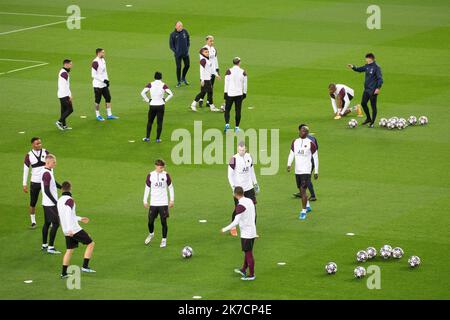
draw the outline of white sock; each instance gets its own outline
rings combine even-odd
[[[310,207],[310,203],[308,199],[306,207]]]
[[[31,214],[30,216],[31,220],[31,222],[35,224],[36,223],[36,219],[35,214]]]
[[[112,116],[112,113],[111,108],[106,108],[107,114],[108,116]]]
[[[96,117],[99,117],[100,115],[100,111],[98,110],[94,111],[96,112]]]
[[[154,233],[149,233],[149,235],[153,237],[154,235]]]
[[[209,107],[210,105],[210,109],[214,109],[217,108],[213,105],[215,104],[210,104]]]
[[[49,251],[50,249],[54,249],[54,246],[48,246]]]
[[[306,209],[302,209],[301,213],[306,213]]]
[[[196,107],[197,103],[195,100],[194,100],[191,105],[192,107]]]

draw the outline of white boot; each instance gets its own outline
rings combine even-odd
[[[197,106],[197,102],[194,100],[191,105],[191,107],[190,107],[192,111],[196,112],[197,111],[196,104]]]
[[[146,246],[147,245],[151,242],[151,241],[154,235],[154,233],[150,233],[147,237],[144,242]]]

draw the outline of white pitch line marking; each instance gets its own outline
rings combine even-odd
[[[24,283],[29,284],[33,282],[33,280],[25,280]]]
[[[200,223],[206,223],[208,221],[206,220],[199,220]]]
[[[352,233],[346,233],[347,236],[353,236],[356,234]]]
[[[85,119],[88,117],[84,115],[81,115],[80,118]]]
[[[201,296],[194,296],[191,298],[196,299],[200,299],[203,297]]]
[[[277,264],[281,266],[287,265],[286,264],[286,262],[278,262]]]
[[[129,143],[134,143],[136,141],[134,140],[128,140]]]
[[[25,134],[25,131],[19,131],[21,132],[17,132],[20,134]]]
[[[7,74],[16,72],[24,70],[33,68],[42,66],[50,64],[48,63],[42,63],[40,64],[34,65],[26,67],[10,70],[0,74]]]
[[[0,33],[0,36],[24,31],[31,30],[44,27],[58,24],[65,23],[68,21],[66,20],[61,20],[63,21],[58,21],[56,22],[39,25],[26,28],[19,29],[3,32]],[[73,18],[73,20],[80,20],[85,19],[85,17],[82,17],[78,18]]]
[[[132,7],[134,5],[128,4],[127,3],[126,7]]]
[[[0,14],[7,15],[17,15],[32,16],[49,17],[53,17],[66,18],[69,16],[65,15],[61,15],[43,14],[28,13],[10,12],[0,12]],[[85,17],[81,17],[79,18],[83,18]]]

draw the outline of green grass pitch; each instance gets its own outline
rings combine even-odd
[[[449,165],[450,159],[449,111],[450,89],[450,21],[448,1],[380,1],[382,30],[367,30],[366,23],[368,2],[354,1],[143,1],[77,1],[83,17],[80,30],[67,30],[65,22],[14,33],[5,32],[61,21],[61,17],[11,15],[4,12],[63,15],[72,1],[0,1],[0,158],[2,165],[0,191],[0,299],[190,299],[196,295],[211,299],[450,299]],[[180,127],[192,131],[194,120],[203,120],[203,128],[223,128],[223,115],[203,111],[195,114],[186,110],[199,88],[197,54],[206,34],[214,34],[222,71],[229,67],[233,56],[239,55],[249,76],[249,93],[243,109],[242,128],[280,129],[280,167],[277,175],[261,176],[257,170],[261,192],[258,197],[258,234],[255,250],[257,280],[251,283],[239,281],[232,269],[243,262],[239,241],[218,231],[229,222],[233,204],[226,176],[226,165],[174,165],[170,160],[172,131]],[[92,218],[86,229],[97,242],[91,265],[99,273],[82,276],[81,290],[68,290],[59,276],[62,257],[40,253],[41,229],[29,230],[28,196],[21,191],[22,161],[33,135],[41,136],[45,147],[58,156],[57,180],[69,179],[73,184],[78,213]],[[374,51],[382,68],[385,82],[379,98],[379,117],[428,115],[429,126],[408,128],[404,131],[346,127],[347,120],[333,121],[327,90],[328,82],[344,83],[356,89],[356,101],[360,100],[364,75],[347,70],[346,63],[362,64],[365,52]],[[315,185],[318,199],[306,221],[298,221],[299,202],[291,197],[295,189],[294,176],[285,170],[289,147],[300,122],[308,123],[320,143],[320,178]],[[160,226],[157,220],[155,244],[145,247],[147,213],[142,204],[145,177],[157,157],[168,160],[168,170],[174,181],[176,201],[169,220],[168,248],[159,249]],[[138,93],[159,69],[176,96],[167,105],[162,145],[140,143],[145,131],[147,107]],[[121,117],[118,121],[101,123],[94,121],[90,66],[96,46],[106,48],[114,112]],[[368,290],[365,281],[353,279],[356,251],[371,245],[379,248],[386,243],[404,248],[405,256],[399,261],[374,260],[363,265],[377,264],[381,269],[381,290]],[[176,20],[182,20],[191,35],[190,87],[175,88],[174,62],[167,41]],[[75,113],[68,119],[73,131],[62,133],[54,125],[60,109],[56,94],[56,81],[61,62],[66,56],[74,60],[71,79]],[[406,259],[414,253],[423,259],[419,269],[408,269]],[[326,276],[323,265],[334,260],[340,269],[335,276]],[[184,261],[179,253],[184,245],[193,246],[196,255]],[[5,72],[38,64],[5,59],[41,61],[48,64],[11,73]],[[221,101],[223,81],[216,85],[215,101]],[[72,264],[81,264],[82,249],[74,253]],[[59,230],[56,247],[64,250],[64,240]],[[37,212],[38,226],[42,227],[43,213],[40,204]]]

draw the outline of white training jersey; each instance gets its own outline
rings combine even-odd
[[[57,208],[61,227],[63,232],[65,236],[69,236],[69,231],[74,234],[82,230],[78,222],[82,219],[76,215],[76,206],[74,201],[70,194],[64,194],[57,200]]]
[[[240,233],[240,237],[246,239],[253,239],[257,237],[255,218],[256,217],[255,206],[253,202],[250,198],[243,197],[238,201],[238,205],[236,207],[236,214],[235,218],[232,223],[223,229],[224,232],[228,231],[235,227],[239,224]]]
[[[141,95],[145,101],[151,105],[156,106],[163,105],[170,100],[173,96],[172,92],[165,83],[160,80],[155,80],[154,82],[148,83],[144,89],[142,90]],[[148,91],[150,95],[150,99],[147,95]],[[166,98],[163,97],[167,94]]]
[[[227,95],[231,97],[240,96],[247,93],[247,75],[245,70],[236,65],[231,68],[227,70],[225,77],[224,84],[224,91]]]
[[[318,156],[317,145],[309,138],[307,137],[303,139],[299,138],[295,139],[292,143],[288,159],[288,166],[291,166],[293,161],[295,160],[295,174],[311,174],[312,168],[312,161],[314,161],[314,169],[316,174],[318,174],[319,165]]]
[[[148,198],[150,194],[150,206],[167,206],[169,203],[169,201],[174,201],[174,190],[170,175],[166,172],[157,173],[156,171],[152,171],[147,177],[145,187],[144,197],[143,200],[144,204],[148,203]],[[169,197],[168,195],[167,191],[169,191]]]
[[[58,98],[71,97],[70,82],[69,72],[65,69],[63,68],[59,71],[58,78],[58,85],[57,96]]]
[[[339,96],[343,99],[349,96],[346,95],[349,94],[352,96],[354,96],[354,90],[351,88],[343,84],[336,84],[336,89],[334,93],[330,94],[330,97],[333,99],[337,98]]]
[[[256,176],[254,170],[252,157],[249,153],[245,153],[243,157],[237,153],[230,159],[228,167],[228,180],[233,191],[235,187],[240,186],[246,191],[253,189],[255,184],[257,184]]]
[[[209,59],[212,63],[214,70],[218,71],[219,69],[219,65],[217,55],[217,51],[215,47],[213,46],[205,45],[204,48],[207,48],[209,52]]]
[[[104,58],[102,58],[96,57],[93,61],[91,67],[91,76],[93,79],[93,87],[96,88],[102,88],[107,87],[103,80],[109,80],[106,67],[106,62]]]
[[[215,69],[212,61],[206,57],[200,54],[200,80],[204,81],[207,80],[211,80],[213,74],[217,75],[216,69]]]
[[[57,205],[58,195],[56,183],[54,176],[53,170],[44,167],[42,174],[41,182],[42,198],[42,205],[45,206],[55,206]],[[48,187],[51,195],[53,197],[54,201],[47,195],[45,191],[46,187]]]
[[[30,181],[34,183],[41,183],[42,174],[45,166],[45,158],[49,153],[45,148],[40,150],[32,150],[27,153],[24,160],[23,175],[23,186],[27,186],[28,181],[29,170],[31,166],[31,177]]]

